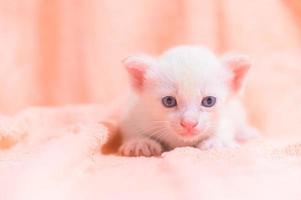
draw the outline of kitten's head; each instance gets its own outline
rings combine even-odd
[[[147,112],[153,127],[157,128],[159,134],[173,134],[182,139],[188,140],[192,140],[209,135],[215,127],[222,107],[226,106],[226,102],[241,89],[245,75],[251,64],[245,56],[227,56],[221,59],[217,57],[208,50],[203,48],[184,46],[170,49],[157,59],[147,55],[142,55],[132,56],[123,61],[130,76],[134,91],[138,94],[139,103],[143,105]]]

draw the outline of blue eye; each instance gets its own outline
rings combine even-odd
[[[202,103],[202,106],[207,107],[211,107],[215,105],[216,103],[216,97],[210,96],[206,96],[208,97],[204,97],[201,103]]]
[[[162,103],[165,107],[169,108],[177,106],[177,102],[175,98],[171,96],[166,96],[162,98]]]

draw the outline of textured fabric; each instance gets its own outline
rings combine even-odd
[[[300,164],[301,160],[301,145],[293,140],[264,139],[255,143],[250,143],[234,150],[227,149],[216,151],[201,151],[197,149],[188,147],[180,148],[165,153],[160,157],[153,158],[138,157],[130,158],[101,153],[114,130],[114,125],[106,121],[108,112],[104,109],[96,106],[86,106],[82,107],[76,107],[40,109],[30,109],[19,114],[12,118],[2,117],[1,134],[5,138],[23,138],[20,142],[8,149],[0,151],[0,200],[55,199],[59,200],[110,199],[141,199],[178,200],[217,199],[300,199],[301,192],[299,187],[301,178]],[[105,120],[107,123],[98,123]]]

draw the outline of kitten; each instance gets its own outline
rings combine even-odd
[[[162,151],[184,146],[191,146],[203,149],[207,149],[221,147],[234,147],[238,146],[237,139],[247,139],[257,135],[256,130],[249,125],[246,120],[244,111],[238,99],[247,72],[251,65],[247,57],[238,55],[226,56],[221,59],[205,48],[193,46],[179,46],[166,51],[164,54],[157,58],[146,55],[140,55],[129,57],[123,62],[130,76],[134,94],[130,100],[130,104],[122,121],[120,127],[123,138],[123,143],[119,149],[120,154],[127,156],[149,156],[160,155]]]

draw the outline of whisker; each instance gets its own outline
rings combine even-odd
[[[149,135],[149,137],[157,136],[155,137],[159,136],[162,132],[167,132],[168,129],[164,127],[161,128],[153,131],[152,134]]]

